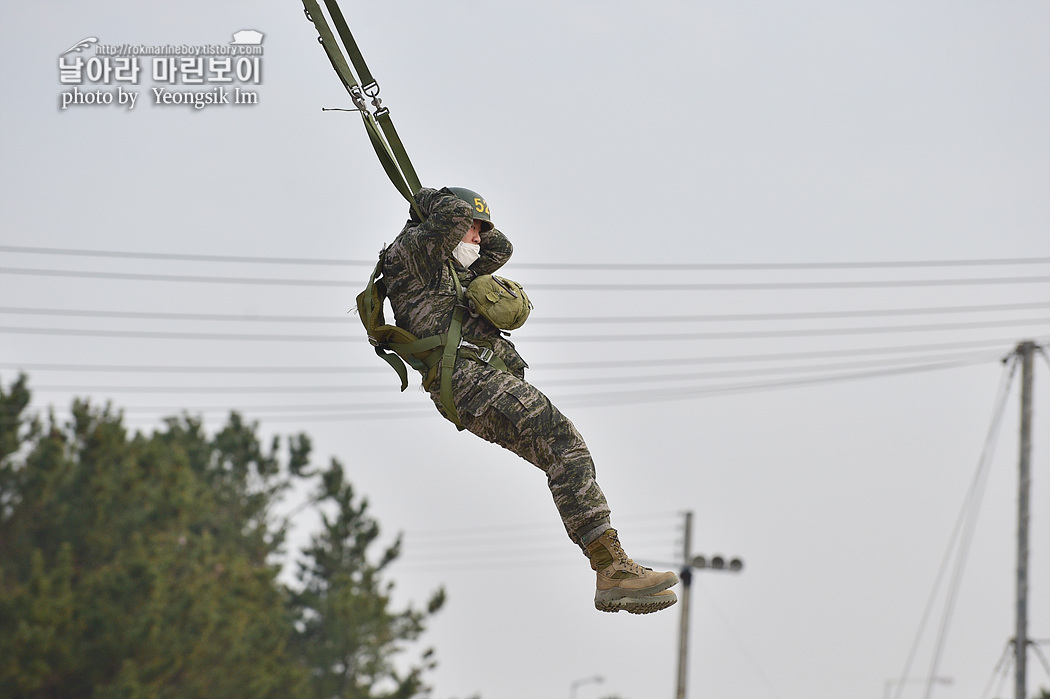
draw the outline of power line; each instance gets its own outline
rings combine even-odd
[[[508,557],[529,556],[544,558],[554,553],[564,552],[566,548],[560,540],[556,542],[550,537],[531,538],[526,540],[516,539],[512,534],[503,540],[478,541],[446,542],[442,547],[435,547],[432,543],[420,548],[421,552],[411,556],[412,561],[425,562],[442,561],[453,557],[458,562],[476,560],[480,558],[495,559]]]
[[[564,551],[565,529],[547,526],[539,530],[522,530],[512,525],[494,525],[503,530],[498,534],[465,531],[461,536],[420,539],[407,533],[403,537],[406,551],[413,546],[424,553],[414,555],[415,560],[453,558],[460,560],[482,556],[501,554],[512,555],[515,550],[525,554],[534,554],[536,549]],[[647,536],[640,536],[637,527],[631,527],[630,544],[636,548],[643,548],[654,541],[665,543],[671,524],[664,524],[659,531],[654,530]],[[617,517],[617,526],[624,527],[622,518]],[[552,531],[559,535],[552,538]]]
[[[642,374],[634,375],[617,375],[613,377],[595,377],[546,380],[544,385],[589,385],[605,383],[614,383],[619,384],[675,381],[679,382],[686,381],[784,374],[798,374],[827,372],[832,370],[912,365],[920,361],[928,361],[931,357],[905,358],[829,363],[825,362],[818,365],[797,365],[731,370],[651,375]],[[977,363],[1000,357],[1001,351],[935,357],[940,361],[955,361],[967,363]]]
[[[929,358],[903,359],[875,360],[772,367],[687,373],[624,375],[547,379],[543,386],[576,386],[639,383],[680,382],[738,377],[754,377],[768,375],[789,374],[825,373],[831,370],[910,365]],[[337,393],[390,392],[391,383],[376,385],[336,385],[332,384],[297,386],[250,385],[246,386],[193,385],[161,386],[136,384],[132,386],[100,385],[34,385],[31,390],[38,393],[53,392],[96,392],[161,394],[166,393],[220,393],[226,395],[237,394],[294,393]],[[981,362],[997,358],[1001,352],[986,352],[937,357],[940,361]]]
[[[566,270],[581,269],[599,271],[755,271],[792,270],[873,269],[898,269],[902,268],[988,266],[1031,264],[1050,264],[1050,257],[1031,258],[1000,258],[948,260],[846,262],[723,263],[515,263],[514,267],[550,270]]]
[[[954,368],[975,363],[974,361],[948,361],[873,371],[840,373],[823,376],[775,381],[764,381],[666,389],[613,392],[596,392],[567,396],[559,400],[560,406],[588,407],[643,403],[656,403],[701,397],[707,395],[720,395],[797,387]],[[433,412],[428,399],[426,409],[420,401],[418,410],[406,409],[406,404],[382,403],[299,405],[252,405],[243,408],[256,414],[272,413],[267,418],[269,422],[396,418],[420,415]],[[174,408],[167,406],[126,406],[121,409],[127,413],[168,413]],[[202,413],[227,413],[234,408],[227,406],[201,407],[178,407],[179,412]]]
[[[335,342],[349,342],[359,339],[355,336],[347,335],[262,334],[189,332],[171,331],[144,331],[104,330],[65,328],[48,328],[5,326],[0,328],[0,333],[58,336],[125,338],[179,340],[248,341],[257,342],[307,342],[312,343]]]
[[[436,573],[490,571],[513,569],[560,566],[564,567],[580,565],[580,557],[566,553],[555,556],[550,554],[530,557],[521,556],[498,560],[493,560],[488,557],[472,561],[455,561],[441,560],[413,563],[412,559],[406,556],[405,560],[399,559],[390,565],[399,564],[399,576],[408,573]]]
[[[1050,663],[1040,647],[1040,643],[1037,641],[1030,641],[1031,648],[1033,652],[1040,661],[1044,670],[1050,679]]]
[[[976,363],[973,359],[964,361],[949,361],[881,370],[855,372],[816,377],[698,387],[670,388],[657,391],[626,391],[595,394],[582,394],[565,398],[561,403],[579,407],[591,407],[605,405],[621,405],[627,403],[642,403],[667,402],[709,395],[737,394],[742,393],[817,385],[862,379],[886,377],[955,368]]]
[[[337,316],[272,315],[203,313],[109,311],[105,310],[11,307],[0,307],[0,314],[103,318],[111,318],[145,320],[184,321],[253,322],[296,323],[347,323],[349,314]]]
[[[934,585],[921,618],[918,630],[907,658],[901,677],[908,677],[921,639],[933,608],[937,593],[952,557],[952,552],[956,552],[956,563],[950,584],[949,599],[945,606],[945,610],[929,677],[935,677],[949,618],[966,558],[989,469],[994,445],[997,441],[1013,376],[1017,367],[1016,356],[1004,366],[994,403],[992,418],[975,472],[956,521],[935,579]],[[899,685],[894,699],[899,699],[903,687]]]
[[[1004,682],[1009,673],[1010,667],[1009,660],[1011,656],[1012,644],[1008,642],[1005,647],[1001,656],[994,668],[992,674],[980,696],[980,699],[987,699],[992,696],[998,696]],[[990,694],[990,690],[998,677],[999,682],[995,689],[994,695]]]
[[[650,357],[630,359],[548,362],[535,366],[534,369],[574,371],[629,367],[633,368],[767,362],[798,360],[812,360],[873,355],[909,354],[948,351],[985,347],[1013,347],[1017,341],[1013,338],[933,343],[833,350],[656,358]],[[0,368],[19,369],[23,370],[131,373],[223,373],[240,374],[389,373],[389,367],[378,365],[365,367],[351,366],[277,366],[208,365],[196,366],[158,365],[68,364],[29,362],[0,362]],[[1037,342],[1044,343],[1050,340],[1044,339]]]
[[[465,527],[454,527],[430,528],[423,530],[410,530],[405,532],[406,537],[410,536],[414,539],[446,538],[458,539],[464,536],[499,537],[505,531],[512,531],[516,532],[531,531],[545,532],[551,528],[550,522],[544,521],[509,524],[486,523],[480,528],[476,525]],[[633,514],[621,514],[616,517],[617,521],[632,523],[641,522],[650,523],[654,521],[669,521],[668,527],[678,520],[678,513],[670,510],[665,512],[652,512]]]
[[[762,666],[731,623],[730,618],[716,603],[713,595],[702,582],[699,576],[694,576],[691,582],[696,585],[706,597],[711,608],[716,614],[746,660],[750,664],[767,691],[773,697],[780,696],[776,689],[776,684],[769,679]]]
[[[231,277],[208,275],[184,275],[149,273],[109,272],[74,270],[53,270],[29,268],[5,268],[0,268],[0,274],[95,279],[113,279],[137,281],[151,281],[232,284],[286,286],[339,287],[364,287],[364,282],[350,282],[341,280],[264,278],[254,277]]]
[[[1028,258],[997,258],[945,260],[851,262],[744,263],[515,263],[516,268],[529,269],[571,270],[578,269],[619,271],[642,270],[756,270],[896,268],[1020,265],[1050,263],[1050,257]],[[0,251],[13,253],[76,256],[234,263],[340,266],[374,266],[377,260],[364,260],[317,258],[298,258],[263,256],[241,256],[100,250],[4,245],[0,245]]]
[[[918,345],[900,345],[851,349],[806,351],[781,353],[744,354],[684,357],[670,359],[652,358],[617,360],[597,360],[585,362],[550,362],[542,364],[542,368],[555,370],[570,369],[574,370],[622,367],[642,367],[669,366],[675,364],[687,365],[729,363],[743,363],[777,361],[800,359],[824,359],[836,357],[918,353],[981,347],[1013,347],[1016,343],[1015,339],[1006,339],[966,341],[946,343],[930,343]]]
[[[389,392],[392,386],[396,387],[395,382],[381,385],[330,385],[296,386],[190,386],[183,385],[173,386],[156,386],[72,385],[68,386],[56,385],[37,385],[31,387],[34,392],[91,393],[98,392],[119,393],[123,394],[136,393],[161,394],[166,393],[242,394],[291,393],[340,393]]]
[[[395,564],[410,570],[460,569],[483,565],[486,569],[531,566],[551,567],[581,561],[581,554],[562,535],[552,539],[549,532],[563,530],[548,523],[535,523],[505,524],[488,522],[477,526],[402,532],[403,550]],[[675,513],[616,515],[616,526],[630,529],[632,549],[643,550],[665,540],[667,531],[674,528]],[[645,530],[652,532],[648,537],[638,535]],[[508,549],[508,540],[513,546]]]
[[[1019,276],[1015,277],[993,277],[899,280],[798,281],[794,282],[751,282],[645,283],[641,284],[619,283],[575,283],[547,282],[529,283],[528,288],[536,290],[579,291],[720,291],[879,288],[935,287],[980,285],[1033,284],[1050,282],[1050,276]],[[55,270],[32,268],[1,267],[0,274],[96,279],[113,279],[137,281],[177,282],[282,286],[341,287],[364,288],[365,282],[340,280],[243,277],[231,277],[211,275],[183,275],[152,273],[110,272],[75,270]]]
[[[540,324],[665,323],[766,321],[894,316],[975,313],[1041,309],[1050,307],[1050,302],[1024,303],[914,308],[848,310],[843,311],[779,312],[731,314],[657,315],[635,316],[587,316],[530,318],[530,325]]]
[[[673,333],[661,332],[655,339],[660,342],[671,341],[728,339],[764,339],[786,337],[800,337],[917,332],[934,332],[946,330],[956,330],[1050,323],[1050,318],[1037,318],[1033,319],[1013,319],[899,326],[882,326],[831,328],[812,328],[746,331],[705,331],[689,333]],[[644,334],[602,334],[598,335],[528,335],[527,340],[531,342],[607,342],[654,341],[654,335]]]
[[[647,284],[599,283],[529,283],[529,288],[546,290],[569,291],[717,291],[830,289],[867,288],[945,287],[952,286],[1050,283],[1050,276],[1028,276],[1024,277],[1000,277],[904,280],[858,280],[836,281],[770,282],[682,283],[651,283]]]
[[[377,261],[311,258],[290,258],[286,257],[217,255],[123,251],[0,245],[0,251],[16,253],[134,259],[175,260],[198,262],[244,263],[261,264],[296,265],[348,266],[374,266]]]
[[[693,340],[751,339],[905,333],[1050,324],[1050,318],[1027,318],[899,326],[879,326],[836,328],[812,328],[772,330],[677,333],[660,333],[655,339],[660,342],[673,342]],[[245,341],[260,342],[333,342],[356,341],[359,337],[350,335],[215,333],[174,331],[118,330],[0,326],[0,333],[63,336],[136,338],[145,339]],[[528,342],[654,342],[654,336],[649,334],[599,334],[595,335],[528,335]]]
[[[906,367],[888,370],[850,373],[800,379],[705,386],[680,389],[668,389],[582,394],[560,398],[558,402],[559,406],[576,408],[609,407],[626,404],[661,403],[699,398],[716,395],[727,395],[812,386],[856,380],[919,373],[974,365],[976,361],[957,361]],[[275,406],[249,406],[235,409],[243,413],[250,411],[257,413],[276,412],[265,417],[268,423],[338,422],[346,421],[404,419],[427,417],[434,415],[434,408],[427,403],[414,408],[391,404],[368,403],[359,405]],[[151,423],[161,419],[164,413],[170,414],[172,407],[124,407],[124,412],[156,412],[157,416],[150,418],[139,415],[138,419]],[[228,414],[233,408],[226,406],[207,408],[176,408],[181,413],[214,413]],[[279,414],[283,410],[291,414]]]
[[[379,365],[364,367],[342,366],[214,366],[139,365],[73,364],[0,362],[0,368],[19,369],[26,371],[83,372],[124,373],[194,373],[211,374],[218,373],[241,374],[325,374],[348,373],[389,373],[390,369],[384,365]]]
[[[1031,302],[1027,303],[997,304],[917,308],[876,309],[833,311],[674,315],[541,317],[530,318],[530,326],[541,324],[645,324],[707,322],[737,322],[896,316],[999,312],[1050,308],[1050,302]],[[18,307],[0,307],[0,314],[85,317],[177,321],[257,322],[296,323],[345,323],[348,319],[346,315],[315,316],[291,315],[149,312]]]

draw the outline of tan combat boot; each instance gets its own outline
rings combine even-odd
[[[609,612],[627,611],[636,614],[652,613],[672,606],[677,600],[675,593],[666,589],[678,583],[678,576],[672,572],[655,572],[634,562],[626,554],[620,544],[615,530],[609,529],[587,547],[592,569],[597,573],[596,593],[594,603],[598,610]]]

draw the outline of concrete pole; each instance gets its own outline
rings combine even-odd
[[[689,614],[691,581],[691,548],[692,512],[685,512],[685,519],[683,557],[683,567],[680,575],[682,584],[681,594],[679,598],[680,614],[679,652],[676,699],[686,699],[686,683],[688,659]]]
[[[1018,344],[1017,352],[1022,363],[1019,477],[1017,570],[1016,593],[1016,629],[1014,641],[1015,665],[1015,699],[1026,699],[1026,664],[1028,640],[1027,628],[1028,568],[1029,550],[1028,531],[1030,515],[1030,494],[1031,476],[1030,472],[1033,362],[1036,345],[1031,340]]]

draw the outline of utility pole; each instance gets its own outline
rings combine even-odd
[[[681,606],[680,613],[679,650],[676,699],[685,699],[685,693],[687,669],[689,622],[689,615],[692,571],[689,565],[691,554],[692,512],[685,512],[685,520],[683,558],[684,564],[680,576],[683,587],[679,602]]]
[[[684,532],[683,561],[679,576],[683,586],[679,600],[681,615],[680,619],[679,646],[676,699],[686,699],[686,682],[688,662],[689,612],[693,568],[733,572],[739,572],[743,567],[743,562],[738,558],[732,559],[727,566],[724,557],[715,555],[709,562],[703,555],[693,556],[691,549],[692,527],[692,511],[685,512]]]
[[[1016,592],[1016,629],[1014,641],[1015,665],[1015,699],[1026,699],[1026,664],[1028,640],[1027,635],[1028,563],[1029,555],[1028,528],[1030,516],[1029,504],[1031,479],[1030,468],[1033,370],[1033,357],[1036,347],[1034,341],[1024,341],[1016,348],[1022,364],[1019,475],[1017,571]]]

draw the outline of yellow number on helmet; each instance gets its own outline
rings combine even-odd
[[[492,228],[489,206],[485,198],[475,191],[460,187],[449,187],[448,190],[462,201],[470,205],[473,210],[474,219],[481,219],[485,224],[482,230],[487,231]]]

